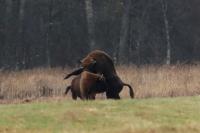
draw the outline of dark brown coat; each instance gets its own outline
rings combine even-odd
[[[123,86],[127,86],[129,87],[129,91],[131,98],[134,98],[134,92],[132,88],[129,84],[124,83],[119,77],[114,66],[113,60],[111,58],[108,54],[104,52],[99,50],[95,50],[88,54],[85,58],[81,60],[81,64],[82,66],[81,68],[76,70],[69,74],[68,74],[67,78],[71,77],[70,76],[79,74],[84,71],[84,70],[89,68],[89,71],[95,73],[100,73],[104,75],[105,76],[107,88],[108,88],[106,92],[107,98],[120,99],[119,93],[120,93],[123,88]]]
[[[71,85],[66,88],[65,94],[67,94],[70,89],[72,93],[72,97],[75,101],[76,100],[78,96],[79,98],[84,100],[85,99],[95,99],[95,95],[98,93],[101,93],[106,91],[106,87],[102,85],[105,85],[104,81],[104,77],[101,75],[92,73],[85,71],[81,73],[82,74],[76,77],[72,80]]]

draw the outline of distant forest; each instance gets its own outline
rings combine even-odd
[[[105,51],[111,55],[116,64],[134,64],[138,65],[149,64],[161,64],[192,63],[200,61],[200,0],[0,0],[0,69],[12,69],[14,70],[29,69],[36,67],[58,67],[75,66],[79,59],[83,58],[89,51],[96,49],[100,49]]]

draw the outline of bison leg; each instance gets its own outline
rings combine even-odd
[[[115,94],[113,98],[117,100],[121,98],[120,97],[119,94]]]
[[[65,77],[64,79],[68,79],[70,77],[74,75],[78,75],[82,73],[84,69],[85,68],[81,67],[77,69],[72,72]]]
[[[67,95],[68,92],[71,88],[71,86],[68,86],[66,89],[65,93],[63,94]]]
[[[94,93],[92,94],[90,94],[89,97],[90,100],[95,100],[95,98],[96,94]]]
[[[115,100],[120,99],[120,97],[118,93],[110,91],[107,91],[106,94],[107,98],[110,99],[117,99]]]
[[[72,91],[72,96],[73,100],[77,100],[77,95],[73,92]]]

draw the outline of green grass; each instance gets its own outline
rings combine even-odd
[[[166,133],[170,132],[179,133],[196,133],[200,132],[200,97],[185,97],[181,98],[157,98],[153,99],[133,100],[124,100],[114,101],[110,100],[94,101],[77,101],[65,100],[61,101],[32,103],[27,104],[5,105],[0,105],[0,132],[20,132],[18,133],[27,132],[33,132],[37,133],[40,132],[45,133],[49,132],[84,133],[143,133]]]

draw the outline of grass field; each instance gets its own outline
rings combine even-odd
[[[200,96],[194,97],[166,98],[140,99],[112,101],[112,100],[83,101],[59,100],[55,100],[53,99],[48,101],[28,103],[24,104],[10,104],[0,105],[0,132],[19,133],[25,132],[36,133],[52,133],[62,132],[71,133],[200,133]]]

